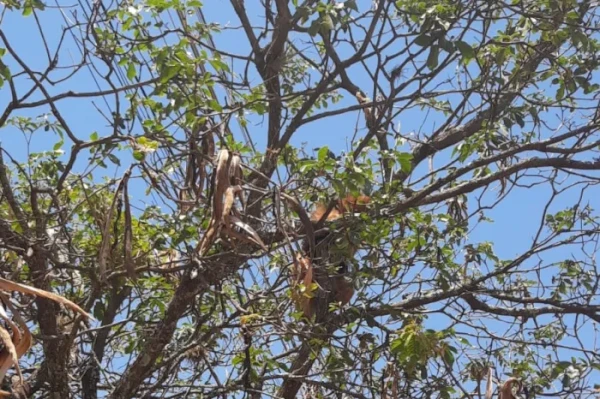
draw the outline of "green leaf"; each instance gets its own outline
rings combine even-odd
[[[93,141],[99,140],[98,139],[99,137],[97,132],[93,132],[90,136],[90,140]]]
[[[556,95],[556,99],[559,100],[563,99],[565,94],[565,86],[562,84],[561,84],[558,89]]]
[[[107,156],[111,162],[119,166],[121,165],[120,160],[118,157],[113,154],[108,154]]]
[[[311,14],[311,10],[307,7],[306,6],[302,6],[297,8],[297,14],[300,18],[303,24],[304,23],[308,20],[308,19]]]
[[[223,109],[219,102],[213,99],[210,99],[208,102],[209,107],[214,111],[217,112],[221,112]]]
[[[137,75],[135,65],[134,63],[129,63],[127,70],[127,76],[129,80],[133,80],[136,76]]]
[[[63,146],[64,142],[63,140],[62,140],[58,142],[53,146],[53,150],[56,151],[58,150]]]
[[[412,169],[412,163],[413,155],[410,153],[399,153],[396,157],[400,165],[401,169],[403,173],[410,173]]]
[[[329,148],[326,146],[320,148],[317,155],[317,159],[320,161],[322,161],[326,160],[329,152]]]
[[[429,69],[433,71],[438,65],[439,50],[439,46],[435,45],[434,45],[432,46],[431,46],[429,55],[427,61],[427,65]]]
[[[160,83],[165,83],[178,74],[181,69],[181,66],[177,65],[170,65],[165,68],[164,67],[163,73],[160,79]]]
[[[353,10],[357,12],[359,11],[357,4],[355,0],[347,0],[345,3],[346,8],[352,9]]]
[[[10,80],[11,78],[11,74],[9,69],[8,66],[7,67],[1,59],[0,61],[0,75],[5,78],[3,79]]]
[[[417,45],[423,47],[425,47],[431,44],[433,40],[430,35],[422,34],[417,37],[414,42]]]
[[[330,15],[329,14],[325,14],[322,19],[321,23],[320,24],[320,31],[322,34],[326,34],[332,30],[334,29],[334,23]]]
[[[453,43],[443,37],[439,39],[439,44],[440,48],[447,52],[447,53],[452,54],[455,50]]]
[[[45,9],[45,5],[42,1],[38,0],[33,0],[32,3],[34,7],[42,11],[46,10]]]
[[[476,54],[475,51],[472,46],[467,43],[463,41],[457,41],[455,44],[462,56],[465,63],[466,64],[472,59],[474,58]]]
[[[314,20],[311,25],[308,31],[309,35],[313,37],[317,35],[319,31],[320,26],[320,22],[318,20]]]
[[[134,151],[133,154],[134,159],[141,162],[142,161],[144,160],[145,156],[146,155],[142,152],[138,151]]]

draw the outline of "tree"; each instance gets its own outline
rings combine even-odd
[[[600,278],[596,265],[600,224],[595,206],[600,178],[598,101],[599,5],[589,0],[392,1],[238,0],[202,3],[198,0],[48,3],[37,0],[5,0],[0,35],[0,193],[0,269],[2,278],[59,294],[95,316],[90,321],[48,299],[12,292],[10,314],[23,318],[34,337],[33,347],[19,359],[23,381],[13,367],[1,386],[16,398],[434,398],[481,398],[489,370],[497,383],[512,376],[521,379],[532,397],[592,398],[600,367],[596,337],[600,314]],[[289,278],[297,256],[311,255],[314,272],[333,273],[326,263],[340,251],[356,293],[348,305],[322,302],[329,286]],[[308,216],[318,201],[330,209],[347,195],[370,195],[369,205],[332,222],[309,223]],[[308,321],[291,298],[321,298],[319,315]],[[315,258],[315,233],[327,231],[330,245]],[[20,328],[7,322],[3,327],[14,335]]]

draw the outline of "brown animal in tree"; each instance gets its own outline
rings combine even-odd
[[[357,197],[348,194],[345,198],[339,199],[333,208],[327,216],[327,221],[332,221],[341,218],[344,213],[357,213],[366,211],[368,206],[371,201],[370,197],[364,195],[360,195]],[[328,206],[323,203],[317,203],[315,209],[312,213],[310,218],[313,223],[318,223],[327,212]]]
[[[523,385],[520,379],[512,377],[505,381],[503,385],[499,388],[498,399],[519,399],[519,397],[514,395],[524,392],[525,396],[525,399],[529,397],[527,390]],[[492,399],[493,394],[492,379],[492,373],[490,368],[487,382],[486,399]]]
[[[518,379],[513,377],[508,379],[502,386],[498,395],[498,399],[519,399],[512,393],[514,392],[518,394],[522,391],[523,387],[522,382]]]
[[[331,236],[326,228],[315,235],[315,252],[323,256],[315,256],[315,260],[322,260],[326,263],[333,263],[335,267],[335,274],[330,274],[320,268],[314,268],[314,263],[309,254],[309,244],[305,242],[302,249],[304,254],[296,254],[292,269],[292,282],[296,287],[301,284],[305,287],[302,292],[294,290],[293,297],[297,307],[307,319],[311,319],[320,304],[327,306],[332,302],[336,302],[344,306],[350,301],[354,293],[353,285],[346,276],[348,272],[347,262],[342,258],[337,262],[330,257],[329,245]],[[365,211],[371,199],[365,196],[354,197],[349,195],[339,200],[327,216],[326,220],[331,221],[341,218],[344,213],[353,213]],[[328,207],[324,204],[318,203],[310,218],[313,224],[317,224],[327,212]],[[315,283],[320,287],[329,292],[324,303],[320,302],[318,294],[313,288]],[[353,256],[355,251],[353,248],[346,256]]]

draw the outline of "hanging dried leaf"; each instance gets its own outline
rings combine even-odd
[[[30,331],[25,321],[19,312],[17,312],[10,302],[10,299],[4,294],[0,292],[0,297],[2,301],[8,308],[11,312],[18,325],[23,331],[22,337],[16,345],[16,349],[18,358],[22,356],[31,348],[32,342],[32,336]]]
[[[208,229],[198,246],[198,251],[201,256],[205,254],[215,240],[220,230],[224,226],[227,237],[259,245],[262,249],[267,250],[265,245],[255,230],[238,217],[239,213],[235,208],[235,197],[239,198],[241,203],[244,204],[243,190],[240,184],[231,185],[234,183],[241,183],[242,179],[241,158],[237,155],[231,155],[225,148],[219,152],[217,159],[217,166],[213,186],[212,209],[212,214]],[[250,235],[248,236],[239,233],[232,228],[237,227]]]
[[[206,233],[198,245],[198,251],[201,257],[205,254],[213,243],[218,233],[222,218],[224,205],[223,201],[223,197],[229,185],[228,171],[229,155],[228,150],[224,149],[219,152],[217,159],[217,165],[215,181],[213,190],[212,211],[211,219]]]
[[[381,387],[382,392],[381,393],[381,399],[388,399],[387,395],[386,376],[388,375],[386,375],[388,368],[389,367],[384,367],[382,372],[381,383],[382,386]]]
[[[9,318],[2,306],[0,306],[0,317],[7,322],[13,333],[11,340],[14,348],[14,354],[9,347],[5,345],[4,349],[0,353],[0,381],[3,380],[8,370],[14,363],[17,370],[22,385],[23,381],[18,362],[18,359],[30,349],[32,340],[31,334],[25,322],[20,315],[12,306],[6,294],[0,293],[0,297],[3,303],[8,307],[21,328],[23,329],[23,336],[21,333],[18,326]]]
[[[198,199],[204,189],[205,182],[207,181],[206,165],[208,160],[213,158],[215,151],[215,146],[213,134],[210,130],[208,125],[206,125],[206,133],[203,134],[202,139],[201,145],[202,153],[202,157],[197,157],[198,178],[199,182],[196,188],[196,195]]]
[[[107,262],[110,255],[111,227],[113,215],[119,198],[124,185],[123,183],[128,179],[131,169],[129,169],[121,180],[114,195],[111,205],[103,222],[102,229],[102,240],[98,259],[99,277],[102,282],[106,278]]]
[[[81,314],[89,319],[93,319],[93,317],[83,310],[83,309],[73,302],[59,295],[33,287],[8,280],[0,277],[0,290],[9,291],[15,291],[36,296],[55,301]]]
[[[184,187],[180,190],[179,198],[182,202],[180,204],[180,208],[182,212],[186,212],[192,208],[192,204],[196,201],[194,199],[190,200],[191,198],[189,194],[193,189],[197,183],[197,175],[198,175],[196,166],[197,156],[197,151],[196,138],[194,134],[192,134],[188,143],[188,153],[186,165],[186,170],[184,182]]]
[[[283,198],[290,204],[292,208],[298,215],[305,229],[307,240],[309,247],[310,254],[314,254],[314,250],[316,245],[314,227],[308,214],[297,199],[285,193],[281,193],[282,198]]]
[[[243,174],[241,164],[241,160],[240,156],[236,154],[232,156],[229,170],[230,184],[233,185],[238,185],[242,184],[243,178]]]
[[[242,187],[238,185],[236,186],[231,186],[227,188],[225,193],[223,213],[222,217],[222,221],[228,226],[228,218],[233,208],[235,200],[235,197],[238,192],[242,191]]]
[[[305,317],[310,319],[314,314],[313,298],[308,295],[306,291],[302,292],[298,289],[298,285],[300,284],[304,285],[305,290],[310,290],[313,283],[313,268],[310,259],[299,254],[297,254],[294,260],[291,273],[292,281],[292,298],[296,303],[298,309],[303,313]]]
[[[367,127],[372,128],[372,127],[374,123],[374,118],[373,118],[371,106],[365,106],[363,109],[367,126]],[[364,105],[370,102],[372,101],[367,97],[363,95],[360,91],[358,91],[355,96],[360,105]]]
[[[231,213],[234,208],[236,194],[242,191],[242,186],[236,186],[228,187],[225,193],[224,206],[222,218],[222,221],[228,233],[231,233],[230,217]]]
[[[17,353],[16,345],[21,342],[21,334],[18,328],[12,321],[8,321],[8,323],[11,327],[13,333],[11,338],[7,330],[0,326],[0,339],[4,345],[0,353],[0,377],[3,379],[7,371],[14,364],[18,374],[21,383],[23,383],[22,375],[18,361],[18,360],[23,353]],[[6,344],[7,339],[10,341],[10,345]]]
[[[123,200],[125,211],[124,241],[124,266],[130,278],[136,280],[135,266],[133,260],[133,242],[132,221],[131,210],[128,193],[128,181],[131,173],[131,169],[129,169],[123,178]]]
[[[9,333],[4,327],[0,326],[0,340],[4,346],[2,353],[0,353],[0,369],[9,368],[14,364],[21,383],[23,382],[23,378],[20,367],[18,363],[18,357],[16,351],[15,345],[11,336]],[[8,355],[3,360],[4,356],[5,352]]]
[[[223,202],[223,197],[229,185],[229,176],[228,169],[229,159],[230,159],[228,150],[224,149],[219,152],[217,159],[217,164],[214,195],[213,200],[213,219],[217,220],[221,220],[223,212],[224,203]]]
[[[250,234],[250,239],[256,244],[260,246],[263,250],[268,251],[268,248],[267,248],[258,234],[252,227],[245,223],[235,216],[231,215],[229,217],[231,221],[235,226],[244,230]]]
[[[398,398],[398,388],[400,380],[400,378],[399,371],[397,367],[393,366],[393,376],[392,393],[392,397],[394,398]]]
[[[493,386],[492,375],[493,371],[492,367],[488,367],[488,371],[486,386],[486,390],[485,397],[487,399],[492,399],[493,391]]]

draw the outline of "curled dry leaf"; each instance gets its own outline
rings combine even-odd
[[[297,306],[307,318],[311,318],[313,314],[313,308],[312,304],[313,298],[308,295],[306,291],[302,292],[299,289],[298,285],[302,284],[305,290],[310,290],[313,282],[313,271],[312,264],[309,258],[301,255],[297,254],[294,260],[291,272],[292,284],[292,299],[296,302]]]
[[[242,191],[242,187],[238,185],[234,186],[228,187],[225,193],[224,205],[222,217],[222,220],[226,227],[229,228],[229,217],[234,205],[236,195]]]
[[[227,149],[222,149],[217,156],[217,165],[215,181],[213,191],[212,208],[212,216],[207,231],[201,240],[198,246],[198,251],[201,256],[205,255],[208,250],[213,243],[217,235],[220,225],[224,206],[223,197],[229,185],[228,180],[228,171],[229,153]]]
[[[372,111],[370,106],[362,108],[365,115],[365,119],[369,128],[373,123],[373,118]],[[363,95],[360,91],[358,91],[355,96],[360,105],[364,105],[370,102],[372,101],[367,97]]]
[[[223,201],[223,197],[229,185],[229,173],[228,168],[230,156],[228,150],[224,149],[219,151],[217,158],[217,165],[214,191],[213,206],[213,219],[220,222],[223,212],[224,205]]]
[[[254,229],[238,217],[239,213],[235,208],[235,198],[239,198],[241,203],[244,204],[243,190],[240,184],[233,184],[242,182],[241,158],[237,155],[232,155],[225,149],[221,149],[218,154],[213,191],[212,206],[212,214],[208,229],[198,245],[198,251],[201,257],[205,254],[213,243],[223,227],[227,236],[243,241],[258,245],[266,252],[267,249],[260,237]],[[234,226],[246,232],[249,236],[241,234],[233,229]]]
[[[18,323],[18,326],[10,319],[2,307],[0,305],[1,312],[0,316],[7,322],[13,332],[12,340],[14,344],[17,358],[18,361],[31,347],[32,341],[32,337],[29,329],[25,321],[21,316],[14,308],[11,304],[9,298],[4,294],[0,292],[0,297],[2,301],[9,309]],[[3,380],[6,373],[13,363],[10,353],[5,349],[0,354],[0,381]],[[23,334],[21,334],[19,328],[23,330]],[[19,382],[23,383],[22,378]],[[17,366],[19,365],[15,362],[14,362]]]
[[[241,163],[241,157],[235,153],[231,158],[231,162],[229,168],[229,176],[231,185],[238,185],[242,184],[243,177],[243,173]]]
[[[210,126],[207,124],[205,124],[205,128],[206,132],[202,136],[201,145],[201,149],[202,155],[196,158],[196,164],[198,171],[198,182],[195,188],[195,193],[197,199],[201,197],[207,180],[207,174],[206,169],[207,161],[213,157],[215,152],[215,144],[213,134],[210,130]]]
[[[267,251],[267,248],[256,231],[249,225],[245,223],[235,216],[230,215],[229,218],[233,224],[243,230],[244,230],[250,234],[250,240],[261,247],[263,250]]]
[[[128,181],[131,171],[130,169],[123,179],[123,200],[125,211],[124,241],[124,266],[130,278],[134,280],[136,279],[135,266],[133,260],[133,242],[132,221],[131,210],[128,193]]]
[[[298,214],[301,221],[305,229],[309,246],[310,253],[314,255],[314,250],[316,245],[314,227],[308,214],[297,199],[287,194],[282,192],[281,195],[291,206],[292,209]]]
[[[214,139],[208,122],[205,122],[194,132],[188,137],[188,153],[184,185],[179,194],[180,206],[181,211],[184,213],[193,208],[201,197],[207,180],[206,166],[209,159],[213,157],[215,149]],[[200,131],[204,132],[199,139]],[[197,142],[200,141],[200,149]]]
[[[83,310],[83,309],[73,302],[59,295],[33,287],[8,280],[0,278],[0,290],[9,291],[15,291],[40,297],[54,301],[81,314],[88,319],[93,319],[93,317]]]
[[[3,350],[0,354],[0,360],[2,363],[0,366],[9,365],[14,364],[21,383],[23,382],[23,378],[20,367],[18,363],[18,358],[16,350],[15,343],[13,339],[9,333],[4,327],[0,326],[0,340],[4,346]],[[4,354],[7,354],[8,359],[4,359],[2,358]]]
[[[217,156],[217,167],[212,199],[213,209],[212,216],[207,230],[198,247],[201,256],[206,253],[215,240],[222,226],[225,227],[225,231],[229,237],[259,245],[265,252],[267,248],[256,231],[246,223],[236,216],[235,203],[236,196],[242,203],[244,202],[242,185],[238,184],[232,185],[232,183],[242,183],[242,177],[241,160],[239,155],[230,155],[228,150],[222,149]],[[235,231],[232,227],[236,227],[246,232],[250,236],[246,236]]]
[[[492,367],[488,367],[488,371],[486,385],[486,389],[485,398],[488,399],[492,399],[493,391],[493,384],[492,377],[493,371]]]
[[[119,198],[124,186],[127,182],[131,173],[131,167],[125,173],[119,184],[115,193],[110,207],[102,224],[102,239],[98,259],[98,270],[101,282],[106,276],[107,266],[107,262],[110,255],[111,241],[111,228],[113,216]]]
[[[13,322],[6,312],[4,308],[0,306],[0,319],[4,320],[11,330],[12,336],[5,327],[0,326],[0,340],[3,344],[3,348],[0,352],[0,381],[3,380],[9,368],[14,365],[17,371],[20,383],[23,384],[23,379],[18,360],[31,348],[32,338],[30,331],[25,321],[20,314],[11,304],[9,298],[4,294],[0,292],[0,298],[4,304],[8,307],[17,323]],[[61,296],[23,284],[0,278],[0,290],[7,291],[16,291],[52,300],[80,313],[87,318],[93,318],[76,304]],[[0,390],[0,397],[9,397],[11,396],[3,396],[6,392]]]

